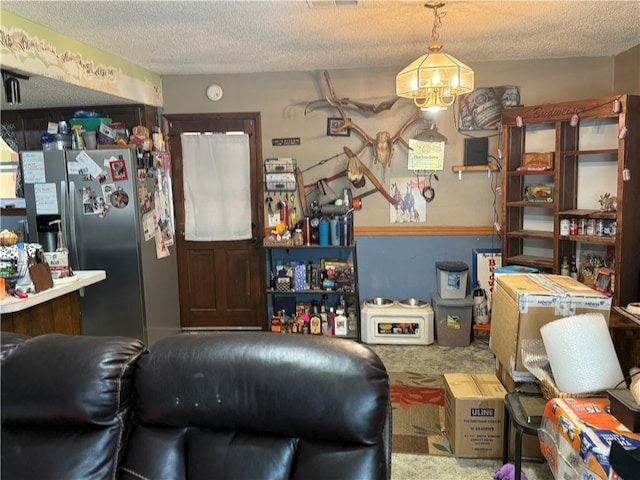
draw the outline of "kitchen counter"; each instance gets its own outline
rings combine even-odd
[[[98,283],[106,278],[106,272],[102,270],[93,270],[91,271],[76,271],[74,276],[69,279],[54,280],[54,287],[39,293],[31,293],[25,300],[10,295],[4,300],[0,301],[1,327],[2,331],[14,332],[32,336],[49,333],[81,334],[80,289]]]

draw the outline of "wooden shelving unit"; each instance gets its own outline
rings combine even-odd
[[[564,257],[570,258],[589,245],[613,250],[615,273],[612,304],[623,306],[640,298],[640,183],[640,96],[620,95],[586,100],[504,110],[502,116],[503,135],[501,147],[503,154],[502,188],[503,192],[501,227],[503,265],[515,264],[535,267],[547,272],[558,274]],[[609,193],[617,196],[617,211],[604,213],[595,208],[578,208],[580,197],[584,201],[584,190],[599,194],[602,187],[597,181],[585,186],[581,169],[591,164],[610,164],[615,176],[615,189]],[[616,226],[616,236],[560,234],[560,222],[565,219],[600,219]],[[553,164],[550,169],[539,171],[522,171],[525,153],[553,151]],[[541,183],[553,187],[553,200],[548,203],[528,202],[525,196],[525,187]],[[631,178],[625,181],[622,174],[625,169],[631,170]],[[574,114],[578,117],[578,125],[571,125]],[[599,145],[600,137],[606,140],[605,144]],[[619,138],[620,132],[626,130],[626,134]]]

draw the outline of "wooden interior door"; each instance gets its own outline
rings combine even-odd
[[[176,114],[163,116],[163,130],[167,138],[172,164],[174,204],[176,227],[176,238],[181,326],[183,330],[230,330],[241,329],[260,330],[266,328],[263,273],[259,244],[260,234],[264,229],[262,201],[263,193],[260,113],[239,113],[235,114]],[[182,148],[180,134],[187,132],[231,132],[243,131],[249,135],[251,178],[252,218],[254,238],[250,240],[211,242],[185,241],[185,220]],[[211,192],[211,201],[215,201],[216,192]]]

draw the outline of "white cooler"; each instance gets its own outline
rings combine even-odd
[[[363,343],[374,344],[428,345],[434,343],[434,313],[430,304],[416,299],[409,299],[398,301],[380,298],[366,300],[361,307],[361,339]]]

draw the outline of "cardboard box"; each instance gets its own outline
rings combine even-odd
[[[521,349],[522,341],[526,339],[537,340],[541,339],[540,328],[551,321],[568,316],[585,313],[602,313],[608,325],[611,303],[611,298],[586,286],[570,277],[557,275],[535,274],[512,274],[497,276],[493,300],[490,346],[498,361],[515,381],[530,381],[532,376],[523,365]]]
[[[491,374],[472,374],[453,373],[444,375],[445,389],[445,432],[455,456],[460,457],[483,458],[497,458],[502,456],[504,410],[504,397],[507,393],[496,376]]]

